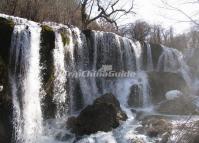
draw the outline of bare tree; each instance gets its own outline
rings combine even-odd
[[[197,14],[191,15],[189,14],[185,11],[176,6],[173,5],[167,2],[167,0],[161,0],[162,3],[164,7],[162,7],[168,10],[175,11],[176,11],[182,14],[186,17],[187,17],[188,20],[179,20],[177,21],[184,22],[190,22],[197,26],[199,26],[199,19],[195,18],[198,16],[199,16],[198,11]],[[199,0],[190,0],[187,2],[182,4],[190,4],[194,6],[196,6],[196,4],[199,4]]]
[[[130,8],[126,9],[119,6],[119,3],[123,0],[109,0],[105,1],[101,0],[80,0],[81,8],[82,30],[83,29],[87,29],[89,25],[90,24],[94,21],[95,21],[101,18],[105,19],[108,22],[115,25],[115,26],[118,30],[117,21],[117,20],[125,15],[129,14],[130,13],[135,13],[132,11],[133,7],[133,0],[131,1],[131,5]],[[93,14],[94,13],[96,14]]]
[[[150,35],[149,40],[151,43],[158,44],[162,44],[162,26],[160,25],[154,25],[150,28],[152,29]]]
[[[138,20],[133,24],[131,24],[129,29],[128,32],[131,37],[142,42],[146,40],[147,36],[149,36],[151,29],[150,25],[146,22]]]

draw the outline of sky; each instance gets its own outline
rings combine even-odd
[[[134,10],[136,14],[132,16],[132,15],[127,16],[129,17],[124,18],[120,21],[119,22],[121,25],[129,22],[133,22],[138,19],[144,20],[151,24],[160,24],[164,26],[166,28],[170,28],[168,27],[173,26],[176,33],[180,34],[181,33],[188,31],[188,29],[193,25],[189,23],[191,22],[181,22],[183,21],[187,21],[188,19],[181,13],[174,10],[169,10],[165,8],[161,1],[162,0],[134,0]],[[173,6],[179,8],[185,12],[189,15],[192,16],[194,15],[195,18],[196,14],[199,16],[199,1],[198,4],[191,4],[187,2],[193,1],[195,0],[164,0],[166,1]],[[128,7],[130,3],[129,0],[124,0],[127,4],[126,6]]]

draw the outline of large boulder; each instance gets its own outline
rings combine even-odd
[[[148,78],[151,90],[151,98],[153,103],[157,103],[162,101],[165,100],[166,100],[165,95],[168,91],[173,90],[178,90],[185,94],[190,91],[189,90],[188,87],[185,81],[180,74],[175,73],[163,72],[152,72],[148,73]]]
[[[82,110],[78,117],[72,117],[68,119],[67,123],[67,127],[71,129],[71,131],[77,135],[88,135],[94,133],[95,133],[98,131],[104,131],[106,132],[111,130],[114,128],[118,127],[120,123],[120,121],[124,121],[127,119],[127,115],[121,109],[119,101],[116,99],[114,95],[110,94],[106,94],[96,99],[92,105],[88,105],[87,107]]]
[[[172,100],[167,100],[159,104],[156,108],[156,110],[160,113],[174,115],[199,115],[199,111],[197,106],[193,103],[195,99],[195,97],[187,96],[189,97],[183,96],[176,98]]]

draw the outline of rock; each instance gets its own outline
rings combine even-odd
[[[132,143],[146,143],[143,139],[135,136],[135,138],[134,136],[131,140],[130,138],[131,142]]]
[[[151,90],[151,97],[152,103],[156,104],[164,100],[166,100],[165,96],[166,92],[167,92],[174,89],[177,90],[181,91],[184,95],[185,94],[189,93],[189,90],[187,85],[185,81],[180,75],[176,73],[162,72],[152,72],[148,73],[148,78]]]
[[[3,90],[3,86],[0,86],[0,92],[4,91]]]
[[[163,49],[161,45],[160,44],[156,44],[150,43],[152,55],[152,59],[154,64],[154,67],[157,67],[158,62],[159,58],[162,53]]]
[[[2,18],[0,18],[0,62],[0,83],[1,87],[0,92],[0,134],[0,143],[10,143],[12,138],[12,128],[13,130],[12,124],[12,120],[11,118],[13,113],[12,110],[13,106],[10,92],[8,72],[9,59],[11,40],[12,34],[14,26],[14,22],[8,19]]]
[[[193,97],[187,96],[189,97],[183,96],[183,97],[179,97],[174,99],[175,100],[168,100],[161,103],[156,107],[156,110],[160,113],[174,115],[188,115],[192,114],[199,115],[198,107],[192,102],[196,99]]]
[[[0,47],[0,57],[1,55],[3,60],[8,66],[9,60],[9,55],[11,40],[12,33],[14,28],[14,22],[11,20],[4,18],[0,17],[0,44],[1,42]]]
[[[77,118],[72,116],[73,117],[69,117],[66,124],[67,124],[67,128],[71,129],[74,128],[75,128],[77,122]]]
[[[104,131],[106,132],[111,130],[114,128],[118,127],[120,123],[120,121],[125,121],[127,118],[126,114],[122,111],[118,100],[116,99],[114,95],[110,94],[106,94],[96,99],[92,105],[88,105],[87,107],[82,110],[78,117],[72,117],[68,119],[67,123],[67,127],[71,129],[71,131],[77,135],[81,136],[82,135],[88,135],[94,133],[95,133],[98,131]]]
[[[136,128],[135,131],[140,134],[145,134],[145,130],[144,130],[143,126],[140,126]]]
[[[141,102],[144,101],[140,98],[143,96],[140,96],[141,92],[141,89],[139,85],[137,84],[133,85],[132,85],[130,89],[130,93],[128,99],[128,105],[132,107],[138,107],[142,106],[143,103]]]
[[[170,135],[168,132],[164,132],[166,133],[162,134],[161,139],[159,143],[167,143],[169,139]]]
[[[73,135],[65,133],[66,134],[60,133],[58,134],[57,134],[55,138],[57,138],[55,139],[61,141],[65,141],[72,140],[73,139]]]
[[[168,122],[168,120],[161,117],[155,116],[148,116],[144,118],[143,118],[141,122],[142,126],[137,128],[136,127],[136,131],[138,131],[138,132],[143,134],[144,133],[148,135],[150,137],[160,137],[167,133],[170,135],[172,130],[172,124]]]
[[[174,100],[174,99],[179,97],[184,95],[183,94],[181,91],[177,90],[172,90],[167,92],[166,92],[165,96],[167,100]]]
[[[45,119],[55,118],[56,106],[52,101],[53,101],[53,87],[54,73],[53,54],[53,50],[55,47],[55,34],[52,28],[46,25],[42,25],[41,37],[40,50],[40,64],[42,68],[41,69],[42,83],[42,87],[44,91],[45,95],[42,102],[42,108]]]

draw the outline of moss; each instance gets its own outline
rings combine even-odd
[[[68,46],[70,42],[70,38],[68,37],[68,33],[64,32],[61,32],[62,40],[65,47],[66,43]]]
[[[51,27],[47,25],[42,25],[41,28],[42,26],[42,31],[50,32],[54,32],[52,28],[53,27]]]
[[[11,19],[8,19],[0,17],[0,25],[3,25],[13,29],[15,24],[14,23]]]
[[[0,55],[2,56],[2,60],[4,60],[4,62],[8,64],[9,50],[11,42],[12,33],[14,28],[14,24],[15,25],[13,21],[9,19],[1,18],[0,16]]]
[[[48,83],[49,79],[50,78],[53,71],[54,66],[53,68],[52,64],[53,66],[53,57],[52,53],[54,48],[55,48],[55,34],[52,28],[46,25],[42,25],[41,38],[41,43],[40,56],[41,54],[40,63],[43,68],[42,69],[42,70],[44,83]]]
[[[53,56],[53,50],[55,47],[55,34],[52,28],[46,25],[42,25],[41,38],[40,58],[40,64],[42,68],[41,70],[42,78],[43,88],[45,91],[46,95],[43,99],[43,104],[44,102],[42,109],[43,109],[42,113],[43,112],[45,118],[53,118],[55,113],[56,106],[52,103],[53,97],[53,81],[52,83],[54,76],[52,75],[54,75]]]

